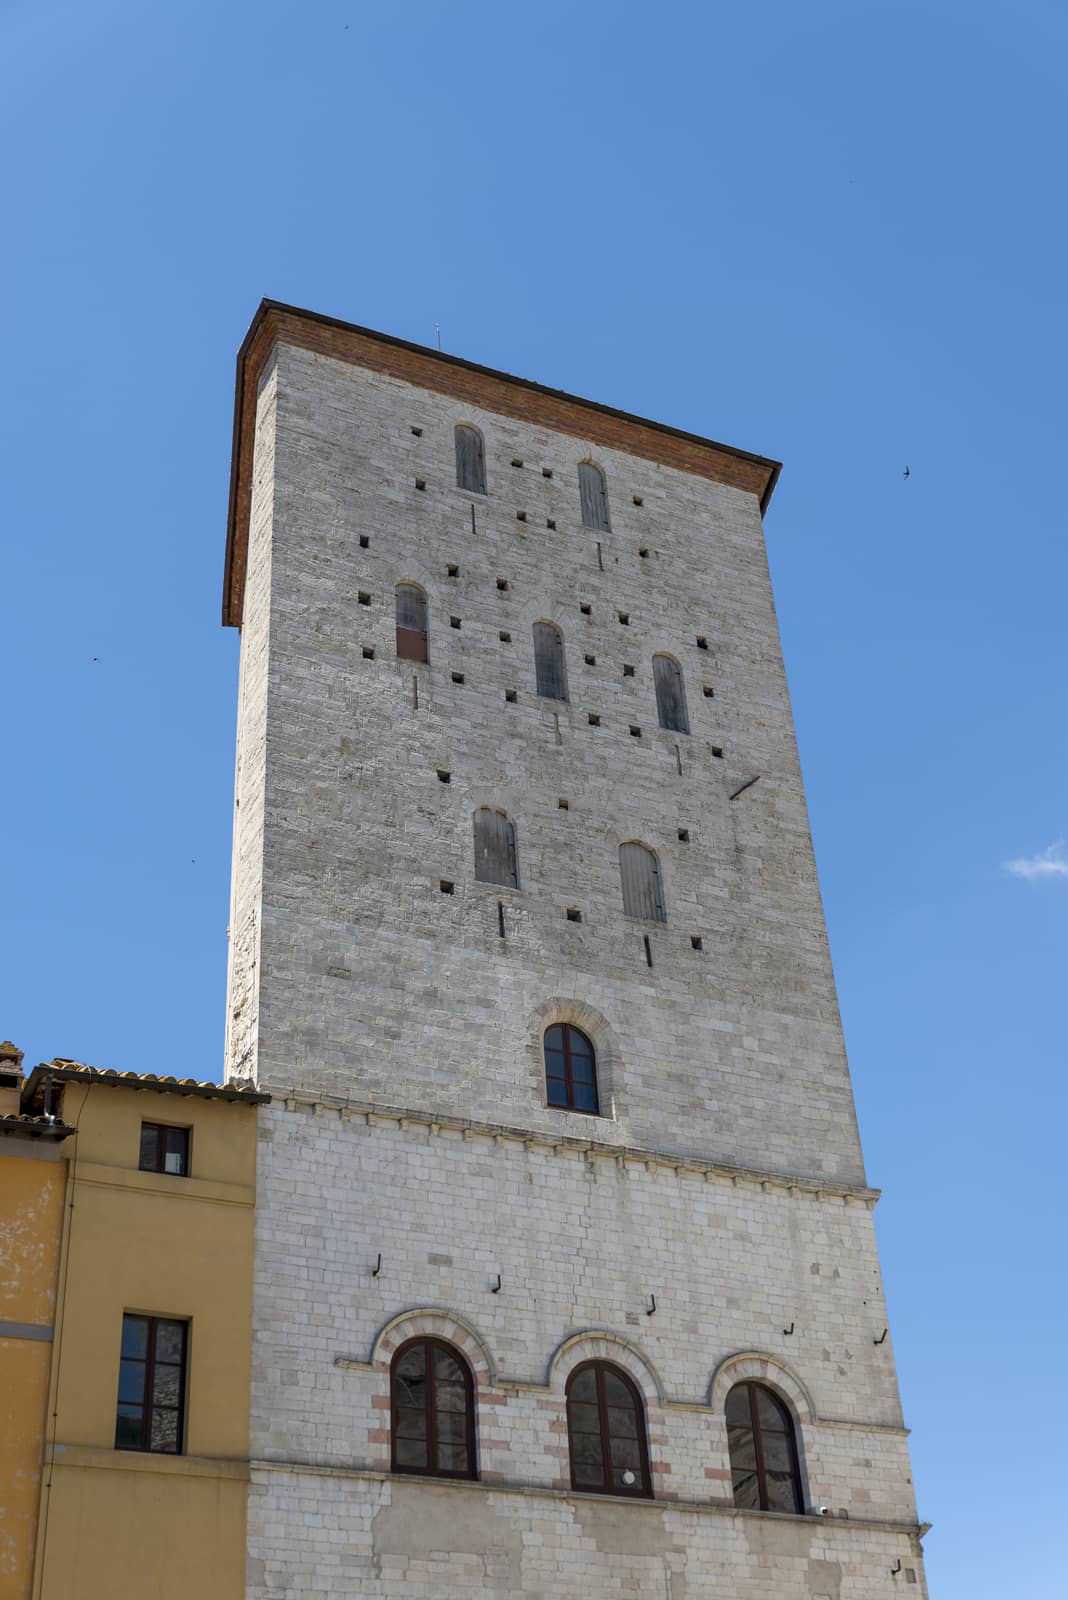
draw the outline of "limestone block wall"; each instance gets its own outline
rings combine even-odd
[[[755,496],[615,451],[597,452],[608,481],[612,533],[580,527],[577,468],[585,443],[302,350],[280,347],[266,404],[276,406],[269,598],[249,586],[245,627],[268,636],[249,671],[267,667],[266,772],[253,770],[252,738],[242,756],[242,796],[258,783],[264,820],[256,1040],[233,1036],[229,1068],[279,1089],[295,1084],[459,1111],[488,1094],[509,1119],[547,1127],[538,1038],[548,1004],[585,1008],[606,1075],[606,1136],[860,1182],[864,1180]],[[507,809],[517,825],[520,888],[503,890],[473,881],[472,817],[482,803]],[[623,915],[617,849],[636,838],[658,851],[668,912],[664,926]],[[430,664],[395,660],[394,585],[404,579],[422,584],[430,606]],[[535,694],[532,625],[544,617],[564,630],[571,700],[542,700]],[[658,728],[651,657],[666,650],[683,666],[691,733]],[[489,493],[477,497],[455,488],[453,428],[474,422],[485,436]]]
[[[614,1585],[664,1579],[678,1556],[678,1594],[879,1594],[897,1556],[915,1568],[915,1508],[889,1338],[875,1345],[886,1324],[868,1198],[789,1187],[506,1135],[345,1110],[319,1101],[267,1107],[262,1117],[250,1537],[252,1595],[333,1593],[325,1578],[336,1570],[340,1593],[393,1594],[541,1593],[550,1551],[562,1593],[618,1593]],[[479,1477],[484,1491],[455,1487],[431,1549],[380,1543],[396,1495],[421,1524],[415,1485],[389,1487],[389,1361],[406,1337],[445,1337],[463,1352],[475,1377]],[[564,1393],[569,1370],[597,1356],[623,1365],[644,1395],[655,1500],[688,1509],[682,1521],[627,1503],[606,1520],[603,1541],[584,1530],[589,1498],[570,1492]],[[828,1508],[834,1527],[776,1539],[740,1529],[753,1515],[732,1513],[724,1402],[732,1382],[755,1377],[782,1395],[796,1423],[807,1506]],[[775,1588],[759,1563],[748,1588],[721,1587],[758,1538],[766,1538]],[[812,1588],[810,1561],[835,1563],[835,1587]],[[317,1506],[309,1537],[302,1497],[326,1494],[331,1510]],[[498,1571],[483,1565],[498,1547],[514,1551]],[[420,1562],[438,1562],[429,1592]],[[547,1552],[533,1533],[553,1529]]]

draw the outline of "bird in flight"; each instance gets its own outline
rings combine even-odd
[[[903,479],[908,479],[910,476],[910,469],[907,464],[903,473]]]

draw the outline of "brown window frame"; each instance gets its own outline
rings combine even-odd
[[[174,1455],[185,1454],[186,1414],[189,1350],[189,1319],[124,1312],[122,1330],[124,1336],[128,1323],[142,1322],[147,1324],[145,1359],[122,1354],[125,1337],[120,1344],[120,1370],[118,1396],[122,1394],[122,1361],[144,1365],[145,1372],[141,1402],[116,1400],[116,1415],[115,1450]],[[180,1372],[177,1406],[162,1405],[155,1399],[155,1381],[157,1365],[177,1366]],[[181,1360],[177,1362],[158,1363],[156,1353],[157,1332],[162,1324],[182,1328]],[[175,1411],[177,1418],[175,1446],[172,1451],[152,1443],[152,1425],[153,1413],[160,1410]],[[139,1406],[141,1412],[139,1441],[135,1443],[121,1442],[119,1436],[119,1405]]]
[[[652,1481],[649,1462],[647,1418],[644,1398],[631,1377],[615,1363],[602,1360],[590,1360],[579,1365],[569,1375],[565,1391],[571,1487],[579,1492],[647,1499],[653,1499]],[[574,1454],[574,1431],[572,1427],[571,1394],[575,1379],[589,1369],[595,1370],[598,1414],[601,1441],[603,1486],[599,1488],[577,1481]],[[640,1465],[640,1481],[633,1487],[614,1485],[611,1480],[613,1471],[610,1433],[607,1418],[608,1407],[603,1378],[607,1371],[620,1380],[631,1394],[637,1423]]]
[[[752,1432],[759,1504],[758,1508],[738,1507],[743,1510],[753,1509],[780,1514],[790,1514],[777,1507],[771,1507],[769,1500],[763,1440],[763,1430],[759,1414],[758,1395],[761,1391],[769,1397],[783,1418],[790,1462],[789,1471],[796,1515],[804,1513],[804,1500],[795,1422],[786,1404],[768,1385],[751,1380],[744,1380],[732,1386],[728,1394],[724,1414],[726,1419],[726,1405],[737,1390],[745,1390],[749,1404],[750,1426]],[[732,1499],[735,1491],[734,1479],[736,1471],[750,1473],[748,1468],[736,1469],[730,1453],[730,1434],[728,1425],[728,1452],[732,1481]]]
[[[460,1350],[448,1341],[431,1336],[418,1336],[404,1342],[393,1355],[390,1368],[391,1471],[396,1474],[474,1481],[478,1479],[473,1377],[469,1364]],[[436,1379],[433,1352],[438,1349],[444,1350],[460,1369],[464,1379],[466,1403],[465,1411],[466,1423],[467,1469],[463,1471],[447,1470],[432,1465],[437,1456],[437,1409],[433,1402]],[[396,1371],[403,1354],[416,1346],[425,1347],[427,1380],[425,1405],[427,1456],[427,1467],[399,1464],[397,1460],[398,1414]]]
[[[421,629],[403,625],[396,620],[396,655],[398,659],[424,663],[429,662],[428,641],[428,601],[426,593],[422,586],[409,580],[402,580],[394,584],[395,617],[399,616],[401,608],[401,591],[419,595],[423,625]]]
[[[186,1177],[190,1175],[191,1128],[183,1125],[174,1125],[149,1121],[142,1121],[141,1126],[138,1170],[158,1173],[162,1175]],[[165,1136],[170,1133],[181,1133],[185,1135],[184,1161],[181,1171],[176,1173],[170,1172],[162,1163],[166,1155],[165,1144]],[[147,1164],[145,1160],[144,1137],[146,1129],[154,1129],[158,1135],[157,1148],[158,1161],[156,1165]]]
[[[601,1116],[597,1055],[593,1042],[585,1032],[572,1023],[558,1021],[547,1024],[543,1034],[543,1061],[546,1079],[546,1102],[549,1109],[570,1111],[582,1115]],[[588,1047],[592,1063],[593,1109],[578,1105],[575,1100],[571,1042],[571,1034],[577,1034]],[[548,1037],[553,1028],[560,1028],[562,1035],[562,1052],[564,1059],[564,1080],[567,1099],[566,1105],[560,1105],[550,1100],[548,1089],[549,1074],[546,1053],[549,1048]]]

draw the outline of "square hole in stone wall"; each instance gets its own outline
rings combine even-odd
[[[689,830],[684,828],[678,830],[678,838],[680,842],[688,842],[690,837]]]
[[[516,516],[516,520],[522,523],[526,523],[527,519],[527,515],[525,511],[517,511]]]
[[[708,650],[708,645],[707,638],[704,636],[697,636],[696,641],[697,647],[702,650]]]
[[[458,672],[452,672],[451,679],[453,683],[462,685],[465,681],[465,674]]]
[[[524,464],[522,458],[515,457],[511,461],[512,468],[522,468]]]
[[[618,612],[618,619],[621,625],[629,626],[630,620],[629,613],[623,612]]]
[[[437,776],[439,781],[444,784],[449,784],[451,781],[451,772],[444,769],[437,769]]]
[[[499,634],[499,642],[510,643],[512,635],[507,631],[501,631]]]
[[[570,907],[566,911],[566,917],[569,922],[582,923],[582,913],[578,908]]]
[[[443,879],[439,881],[439,889],[442,894],[452,895],[454,892],[454,885],[453,881]]]
[[[517,691],[513,688],[505,690],[505,699],[507,703],[517,703]]]
[[[359,547],[365,549],[369,547],[369,536],[361,535],[359,538]]]
[[[550,480],[553,476],[553,472],[551,468],[543,467],[542,472],[543,477]]]
[[[713,687],[709,685],[705,685],[703,688],[703,695],[707,698],[714,698],[714,691]]]
[[[711,755],[716,758],[723,758],[723,747],[711,746]]]
[[[691,936],[691,946],[694,951],[701,951],[703,948],[703,939],[699,936]]]
[[[634,495],[632,498],[632,503],[636,506],[643,506],[643,497],[639,495]]]
[[[458,630],[462,627],[461,619],[455,616],[450,616],[450,627],[454,629]]]
[[[447,575],[451,578],[456,578],[459,574],[459,568],[457,564],[447,564]]]
[[[584,654],[584,661],[586,665],[591,666],[596,665],[596,657],[591,654]]]
[[[648,547],[639,547],[639,556],[643,559],[647,559],[649,555]]]
[[[601,724],[601,717],[597,714],[590,713],[588,716],[588,725],[595,727],[599,727]]]
[[[509,581],[499,577],[496,581],[496,586],[498,591],[505,592],[509,590]]]
[[[411,430],[411,434],[417,437],[421,437],[423,433],[422,427],[412,425]]]
[[[580,613],[585,616],[591,616],[592,612],[591,604],[587,603],[580,603]]]
[[[361,606],[370,606],[371,602],[371,596],[369,592],[361,591],[358,594],[358,601]]]
[[[562,798],[558,799],[558,808],[565,811],[569,810],[569,800]]]
[[[415,481],[415,486],[416,490],[421,492],[425,491],[426,485],[426,481],[418,478]]]
[[[629,732],[632,737],[637,738],[641,738],[641,727],[636,725],[629,725]]]
[[[556,524],[555,520],[550,518],[546,520],[546,528],[552,531],[556,531]]]
[[[623,669],[623,677],[635,677],[635,666],[628,664],[624,664]]]
[[[369,646],[363,646],[362,651],[362,655],[364,659],[374,659],[375,653],[374,648]]]

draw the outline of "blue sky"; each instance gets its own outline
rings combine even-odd
[[[7,234],[3,339],[5,944],[0,1028],[36,1060],[62,1054],[121,1068],[216,1076],[222,1049],[237,637],[218,626],[235,351],[260,296],[272,296],[431,344],[439,323],[446,350],[782,459],[786,466],[766,527],[870,1178],[886,1190],[878,1221],[907,1417],[935,1600],[1063,1596],[1064,1275],[1064,933],[1068,907],[1064,632],[1065,102],[1068,8],[1045,0],[867,3],[431,5],[144,3],[9,1],[0,28]],[[1003,864],[1046,859],[1047,870],[1023,876]]]

